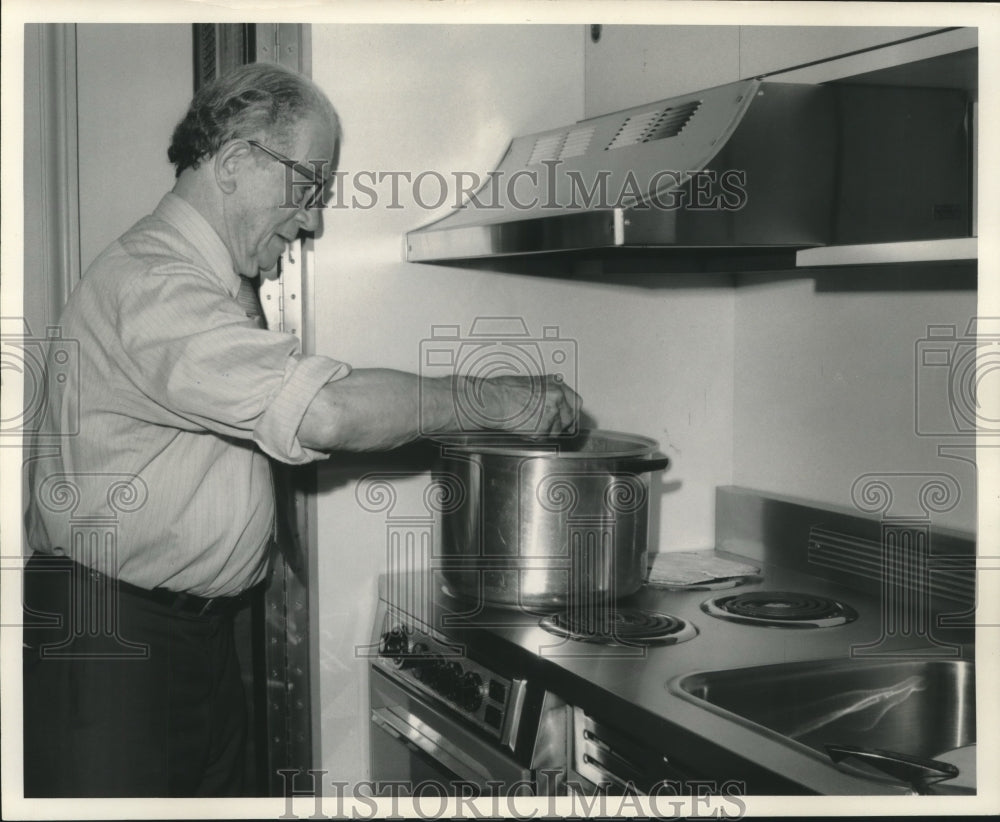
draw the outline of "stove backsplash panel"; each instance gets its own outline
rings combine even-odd
[[[974,534],[936,526],[931,513],[918,511],[899,514],[891,510],[881,515],[733,486],[720,486],[716,494],[716,549],[817,576],[876,595],[888,586],[926,594],[933,612],[959,615],[974,608],[976,543]],[[951,621],[956,626],[961,624],[957,617]]]

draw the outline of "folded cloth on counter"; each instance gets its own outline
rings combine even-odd
[[[654,555],[649,574],[648,583],[654,585],[692,585],[740,576],[756,575],[759,571],[759,567],[720,558],[711,554],[690,552],[665,552]]]

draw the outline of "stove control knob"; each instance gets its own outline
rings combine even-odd
[[[428,667],[425,683],[433,690],[440,693],[444,685],[444,681],[445,663],[442,657],[436,656],[434,662]]]
[[[472,712],[478,710],[483,700],[483,681],[479,674],[472,672],[467,672],[462,679],[460,695],[460,704],[466,710]]]
[[[451,700],[457,700],[461,685],[462,669],[460,665],[456,662],[442,662],[440,668],[437,681],[437,689],[442,695]]]
[[[382,634],[379,645],[379,655],[392,659],[397,664],[401,664],[401,659],[407,652],[409,644],[406,628],[402,626],[398,626]]]
[[[398,660],[400,665],[404,669],[416,669],[427,662],[425,658],[429,652],[429,649],[425,643],[421,642],[417,642]]]
[[[412,659],[413,673],[414,677],[418,680],[429,686],[433,687],[437,677],[437,672],[440,662],[440,657],[434,654],[429,653],[427,646],[422,643],[418,643],[414,647],[414,653],[419,654]]]

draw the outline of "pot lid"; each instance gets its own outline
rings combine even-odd
[[[571,435],[552,435],[529,437],[520,433],[492,432],[456,433],[434,435],[428,438],[440,444],[444,452],[453,451],[487,453],[508,456],[542,457],[547,456],[574,459],[606,459],[644,457],[659,446],[654,439],[639,435],[605,430],[583,430]]]

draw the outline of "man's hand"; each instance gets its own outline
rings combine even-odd
[[[467,380],[456,386],[456,390],[470,390],[479,402],[461,402],[463,410],[473,405],[473,413],[461,413],[460,425],[467,431],[470,422],[478,428],[513,431],[528,435],[554,435],[569,429],[576,421],[580,406],[580,397],[560,379],[550,375],[542,377],[520,376],[505,376],[480,380]]]

